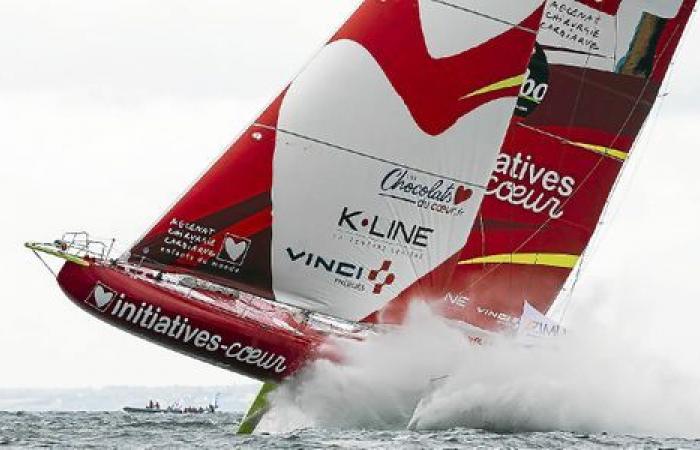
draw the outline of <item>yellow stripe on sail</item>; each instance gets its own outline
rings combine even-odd
[[[597,145],[578,142],[572,142],[570,144],[590,151],[617,159],[621,161],[625,161],[628,157],[628,154],[620,150],[608,147]]]
[[[525,75],[519,75],[492,84],[477,90],[464,96],[459,99],[462,100],[476,96],[504,89],[520,86],[522,85],[525,79]]]
[[[534,253],[516,253],[512,254],[508,254],[492,255],[483,257],[460,261],[458,265],[495,264],[506,264],[529,265],[533,265],[572,269],[574,268],[580,258],[578,255],[564,254]]]

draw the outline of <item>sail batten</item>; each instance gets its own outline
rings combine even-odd
[[[474,7],[471,8],[466,5],[481,3],[479,2],[471,2],[467,1],[460,4],[457,2],[452,2],[444,0],[429,0],[435,3],[449,7],[490,20],[517,29],[535,34],[537,33],[537,29],[533,27],[527,27],[513,21],[510,21],[502,17],[500,17],[494,14],[490,14],[480,11]],[[498,3],[497,1],[492,3]]]
[[[427,171],[416,166],[408,166],[396,161],[382,158],[374,155],[370,152],[348,148],[328,142],[309,136],[283,129],[258,124],[259,126],[274,130],[279,133],[281,133],[308,141],[335,150],[348,153],[352,155],[382,163],[391,165],[405,169],[411,170],[426,175],[440,178],[467,186],[472,188],[484,190],[487,188],[486,185],[478,185],[472,182],[462,179],[453,178],[447,173],[438,173]]]

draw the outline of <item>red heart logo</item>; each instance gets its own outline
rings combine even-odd
[[[465,202],[471,198],[473,194],[472,190],[464,186],[460,185],[457,190],[455,195],[455,199],[454,201],[455,205],[459,205]]]

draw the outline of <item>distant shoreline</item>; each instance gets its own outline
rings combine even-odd
[[[144,406],[151,400],[167,405],[177,402],[185,405],[198,406],[205,406],[212,402],[215,394],[220,394],[218,399],[222,412],[244,412],[260,387],[257,383],[236,385],[226,386],[118,386],[75,388],[0,388],[0,411],[7,412],[119,412],[126,406]]]

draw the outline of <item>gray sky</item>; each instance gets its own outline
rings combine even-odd
[[[206,365],[139,340],[94,319],[69,303],[33,255],[21,247],[25,240],[52,240],[66,230],[87,230],[99,237],[117,237],[123,249],[138,238],[267,104],[314,53],[360,1],[354,0],[184,1],[0,0],[0,199],[6,211],[0,224],[2,322],[0,326],[0,387],[53,387],[127,385],[218,384],[246,382],[245,378]],[[637,333],[641,345],[661,349],[697,365],[695,344],[700,336],[698,299],[700,188],[697,182],[700,159],[697,132],[700,121],[700,31],[694,19],[675,65],[668,95],[633,157],[594,254],[589,258],[568,316],[571,322],[591,311],[619,327],[621,333]]]

